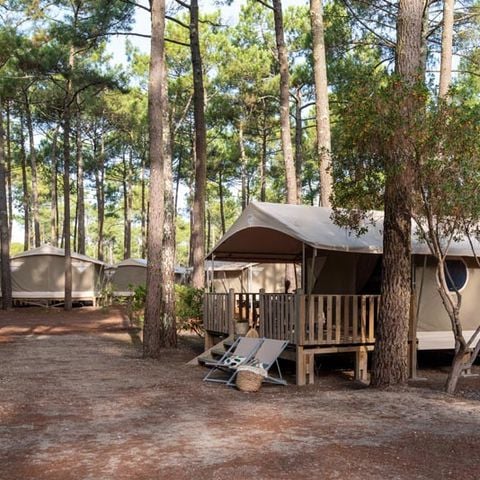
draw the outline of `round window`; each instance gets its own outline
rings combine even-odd
[[[464,287],[467,281],[468,272],[466,264],[461,260],[446,260],[446,268],[449,272],[445,271],[448,289],[453,292],[453,291],[460,290]]]

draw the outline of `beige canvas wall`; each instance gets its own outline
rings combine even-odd
[[[127,265],[125,266],[118,266],[113,274],[111,281],[114,292],[128,292],[130,289],[130,284],[134,287],[141,285],[144,286],[146,285],[146,275],[147,271],[146,267],[140,266]]]
[[[50,255],[39,255],[12,259],[11,265],[12,269],[12,290],[25,296],[30,293],[37,298],[50,296],[57,298],[59,293],[63,292],[65,287],[64,278],[64,258],[60,256]],[[89,262],[73,259],[72,262],[72,290],[78,296],[83,293],[88,294],[97,291],[101,288],[100,266]]]

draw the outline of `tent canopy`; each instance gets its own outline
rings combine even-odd
[[[303,245],[319,250],[358,253],[381,254],[383,249],[383,212],[371,212],[374,224],[370,222],[365,225],[368,229],[366,233],[360,236],[348,229],[336,225],[332,219],[332,208],[253,202],[247,206],[238,219],[220,240],[207,257],[227,261],[247,261],[280,262],[299,261],[302,257]],[[457,242],[452,242],[448,252],[449,256],[461,256],[472,257],[473,253],[467,239]],[[416,225],[412,227],[412,253],[419,255],[430,255],[428,246],[418,238]],[[480,244],[474,239],[474,245],[480,252]]]
[[[64,257],[65,253],[64,249],[59,248],[46,244],[36,248],[34,248],[24,252],[12,256],[12,259],[35,256],[44,255],[51,255]],[[107,265],[101,261],[85,255],[72,252],[71,255],[72,259],[84,261],[93,263],[101,265]]]

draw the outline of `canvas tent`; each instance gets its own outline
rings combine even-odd
[[[369,231],[360,236],[333,223],[331,208],[263,203],[251,203],[209,254],[207,258],[217,261],[282,262],[297,262],[302,264],[302,285],[305,293],[336,295],[347,294],[379,294],[381,257],[383,245],[382,231],[383,217],[382,212],[372,212],[373,224],[365,224]],[[418,305],[417,337],[419,341],[419,349],[432,349],[453,348],[454,343],[449,321],[436,288],[434,263],[426,244],[417,237],[415,224],[412,229],[413,275]],[[480,290],[480,270],[473,259],[473,254],[468,240],[452,243],[449,252],[449,263],[456,272],[463,296],[462,307],[462,319],[466,337],[472,334],[479,322],[478,312],[479,302],[477,298]],[[474,245],[480,253],[480,244],[474,240]]]
[[[145,286],[147,277],[147,263],[146,259],[128,258],[112,266],[106,267],[106,275],[111,285],[114,296],[121,297],[131,296],[136,286]],[[184,283],[187,272],[185,267],[175,266],[175,283]]]
[[[65,250],[47,245],[41,246],[13,256],[11,260],[12,282],[12,292],[14,300],[45,302],[50,303],[63,301],[65,285],[64,280],[65,269],[64,262]],[[84,255],[72,253],[72,297],[74,301],[87,301],[95,303],[95,299],[100,295],[103,285],[103,271],[105,264],[100,261]]]

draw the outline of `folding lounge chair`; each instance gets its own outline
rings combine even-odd
[[[234,377],[236,373],[236,367],[250,361],[263,342],[263,339],[257,338],[239,337],[218,361],[207,362],[206,365],[212,367],[203,380],[206,381],[221,383],[229,383]],[[214,373],[222,372],[228,374],[228,378],[213,377]]]
[[[249,361],[242,364],[243,365],[249,365],[260,366],[268,372],[275,363],[278,373],[278,377],[275,377],[268,374],[264,381],[276,384],[286,385],[287,383],[282,377],[278,359],[281,354],[288,345],[288,341],[269,339],[264,338],[260,346],[253,356]],[[232,386],[234,385],[234,381],[237,371],[235,371],[227,383],[227,385]]]

